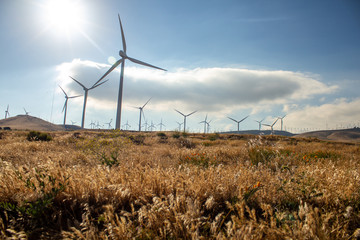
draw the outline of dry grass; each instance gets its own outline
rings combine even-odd
[[[154,133],[102,132],[84,132],[75,133],[69,132],[52,133],[53,140],[48,142],[30,142],[26,140],[27,132],[5,132],[0,140],[0,238],[29,239],[207,239],[360,239],[360,145],[302,140],[270,136],[266,137],[226,135],[203,135],[191,134],[174,139],[171,132],[164,137]]]

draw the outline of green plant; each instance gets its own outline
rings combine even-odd
[[[102,164],[110,167],[114,166],[118,166],[119,164],[119,156],[117,151],[115,151],[110,153],[110,157],[108,157],[106,153],[103,152],[100,156],[100,160]]]
[[[218,138],[219,140],[219,136],[220,137],[218,133],[213,133],[215,134],[212,134],[208,136],[208,140],[213,141],[217,140]]]
[[[132,134],[129,138],[132,142],[138,145],[140,145],[144,144],[145,138],[146,137],[142,135],[138,135],[134,136]]]
[[[161,138],[167,137],[165,133],[161,132],[159,132],[158,131],[157,136]]]
[[[180,133],[177,131],[173,133],[172,137],[176,139],[180,138]]]
[[[38,131],[30,131],[27,136],[27,140],[30,141],[48,141],[52,140],[52,138],[50,134],[48,133],[42,133]]]
[[[15,215],[19,214],[25,218],[32,219],[32,223],[35,223],[43,221],[47,219],[45,212],[51,207],[53,203],[55,198],[62,192],[63,192],[68,184],[69,177],[64,177],[64,179],[60,180],[53,176],[49,174],[44,170],[35,169],[35,173],[34,176],[29,176],[25,177],[18,171],[15,172],[17,176],[25,185],[25,187],[32,191],[34,195],[39,196],[35,200],[29,201],[25,201],[24,203],[20,204],[5,202],[0,203],[0,208]]]

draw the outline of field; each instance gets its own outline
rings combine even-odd
[[[116,131],[99,132],[89,131],[40,133],[24,131],[2,131],[0,135],[0,239],[221,239],[360,239],[360,144],[328,142],[311,139],[266,136],[203,134],[186,134],[175,132],[155,133],[135,133]]]

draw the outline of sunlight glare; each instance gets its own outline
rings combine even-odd
[[[83,16],[82,7],[80,6],[78,1],[64,0],[51,0],[46,2],[45,9],[45,18],[48,23],[54,31],[59,31],[63,33],[69,33],[81,30],[83,23]]]

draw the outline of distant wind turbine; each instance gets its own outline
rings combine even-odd
[[[94,129],[95,125],[95,124],[92,120],[90,125],[91,129]]]
[[[129,130],[127,129],[131,127],[128,122],[128,120],[125,125],[124,125],[126,130]]]
[[[142,116],[144,116],[143,110],[144,108],[151,99],[151,98],[141,107],[134,107],[137,108],[140,110],[139,121],[139,131],[141,131],[141,122]]]
[[[30,112],[27,112],[25,108],[23,108],[26,115],[29,115]]]
[[[71,120],[72,125],[76,124],[76,121],[73,121]]]
[[[9,106],[8,104],[7,109],[5,112],[5,119],[10,116],[9,110]]]
[[[86,105],[87,103],[88,91],[100,86],[101,85],[108,81],[109,80],[106,80],[100,83],[96,83],[92,86],[89,88],[85,87],[84,85],[72,77],[70,75],[69,77],[77,83],[83,88],[84,92],[84,97],[83,110],[82,117],[81,128],[84,128],[85,116]]]
[[[160,126],[160,131],[162,131],[162,126],[166,127],[165,126],[163,123],[162,119],[161,118],[161,122],[157,125]]]
[[[181,125],[183,125],[183,123],[180,123],[176,121],[178,124],[179,125],[178,128],[179,132],[181,129]]]
[[[151,123],[149,127],[150,131],[153,131],[154,127],[156,130],[156,127],[153,122],[152,120]]]
[[[108,129],[111,129],[112,128],[111,124],[112,122],[112,118],[109,123],[104,123],[108,125]]]
[[[283,131],[283,119],[287,116],[285,115],[282,117],[278,117],[278,119],[281,119],[281,131]]]
[[[271,134],[275,133],[274,132],[273,127],[279,119],[278,117],[271,125],[269,124],[263,124],[263,125],[271,127]]]
[[[239,125],[240,123],[249,117],[249,115],[244,118],[238,121],[230,117],[228,117],[229,119],[237,123],[237,128],[238,134],[240,132]]]
[[[157,69],[166,71],[166,70],[149,64],[130,57],[126,54],[126,43],[123,29],[120,17],[118,13],[118,18],[119,20],[121,33],[123,49],[119,51],[120,59],[112,65],[112,67],[100,78],[96,84],[100,82],[103,79],[112,71],[119,65],[121,64],[120,80],[118,98],[117,110],[116,121],[116,129],[120,129],[121,123],[121,114],[122,102],[123,82],[125,60],[127,59],[135,63],[149,67]]]
[[[204,123],[204,134],[208,132],[209,132],[209,125],[211,124],[209,124],[211,121],[211,119],[208,123],[207,118],[208,115],[206,115],[205,120],[200,122],[200,123]]]
[[[265,118],[264,118],[260,121],[254,120],[259,123],[259,132],[261,130],[262,122],[263,122]]]
[[[186,118],[191,115],[195,113],[196,111],[197,113],[197,110],[191,113],[186,115],[179,111],[175,109],[174,110],[183,116],[184,116],[184,133],[186,130]]]
[[[62,112],[64,112],[64,124],[63,122],[64,128],[66,123],[67,108],[67,104],[69,99],[72,98],[76,98],[81,96],[82,95],[74,96],[69,97],[66,93],[61,87],[62,86],[59,86],[65,95],[65,100],[66,98]]]

